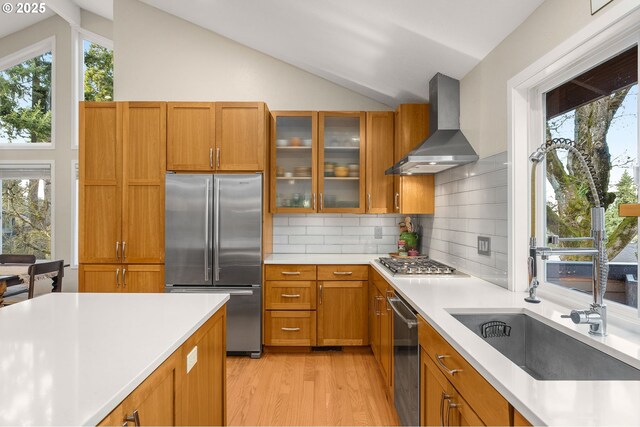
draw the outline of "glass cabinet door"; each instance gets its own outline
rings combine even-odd
[[[317,174],[316,170],[317,160],[317,112],[272,112],[271,140],[271,202],[272,212],[281,213],[290,213],[317,212]]]
[[[319,212],[354,213],[364,213],[364,201],[365,125],[365,113],[353,112],[320,112],[319,117],[320,126],[319,131]]]

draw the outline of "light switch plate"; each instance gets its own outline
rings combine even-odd
[[[380,226],[375,226],[374,229],[374,238],[377,239],[382,239],[382,227]]]
[[[188,353],[187,358],[187,373],[191,372],[190,371],[197,362],[197,346],[196,346]]]
[[[479,255],[491,256],[491,238],[489,237],[482,236],[478,236],[477,243],[477,251]]]

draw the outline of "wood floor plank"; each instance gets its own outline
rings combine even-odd
[[[303,425],[307,426],[332,425],[340,426],[349,425],[400,425],[397,415],[384,390],[384,382],[376,361],[368,348],[340,351],[297,353],[265,353],[259,360],[242,357],[227,357],[227,364],[228,424],[234,426],[260,425],[281,426]]]

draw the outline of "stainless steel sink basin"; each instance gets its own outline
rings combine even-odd
[[[539,321],[524,313],[476,313],[451,314],[455,318],[520,367],[537,380],[640,380],[640,370]]]

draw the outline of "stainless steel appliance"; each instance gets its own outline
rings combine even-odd
[[[459,277],[467,275],[458,271],[454,268],[439,262],[430,259],[426,256],[422,257],[408,258],[401,258],[381,257],[376,261],[381,264],[395,276],[457,276]]]
[[[394,378],[394,403],[402,425],[407,426],[419,426],[420,406],[420,389],[419,385],[420,377],[419,343],[418,339],[417,313],[400,296],[387,297],[387,302],[393,310],[393,346],[394,360],[393,364]]]
[[[227,305],[227,352],[232,353],[249,353],[253,357],[259,357],[261,352],[262,244],[262,208],[263,204],[262,185],[263,179],[262,174],[166,174],[165,279],[167,292],[186,292],[229,293],[231,298]]]

